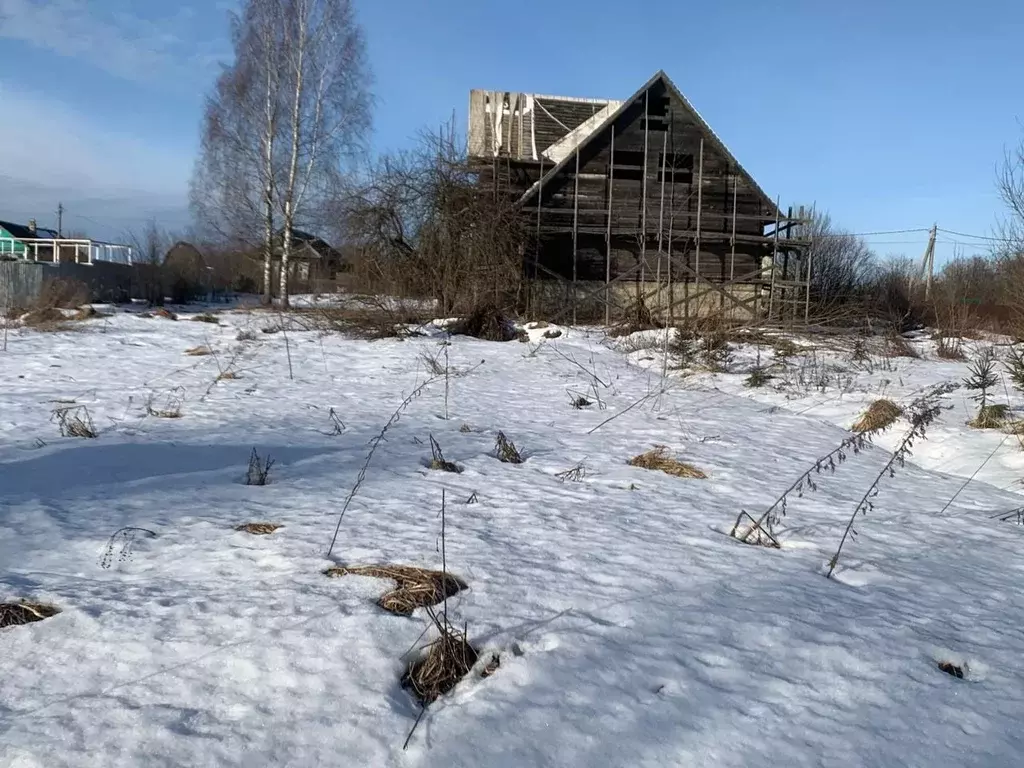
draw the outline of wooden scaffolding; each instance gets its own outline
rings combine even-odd
[[[474,91],[470,95],[469,155],[482,185],[515,200],[530,228],[532,246],[523,258],[535,308],[545,299],[558,302],[557,319],[618,321],[645,312],[672,324],[719,315],[739,321],[791,325],[808,321],[811,265],[808,241],[800,238],[808,219],[804,209],[783,211],[757,184],[666,75],[660,71],[625,101],[579,99],[510,92]]]

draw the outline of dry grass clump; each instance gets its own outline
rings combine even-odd
[[[67,327],[67,318],[61,310],[55,307],[40,307],[29,312],[21,317],[21,321],[22,325],[40,330],[61,330]]]
[[[21,601],[16,603],[0,603],[0,629],[12,626],[17,626],[40,621],[53,616],[60,612],[58,608],[45,604],[26,601]]]
[[[885,429],[894,423],[902,414],[902,409],[890,400],[882,398],[873,402],[862,416],[856,421],[851,430],[857,433],[875,432]]]
[[[89,411],[85,405],[61,405],[52,410],[51,421],[57,422],[62,437],[96,438],[98,435]]]
[[[457,335],[465,335],[485,340],[506,342],[518,339],[521,335],[516,329],[513,320],[507,316],[496,306],[484,304],[477,307],[468,315],[453,323],[449,329],[450,333]]]
[[[269,523],[247,523],[240,525],[235,528],[236,531],[248,533],[254,535],[270,535],[283,526],[279,524]]]
[[[184,354],[190,356],[207,356],[212,354],[212,349],[205,345],[200,345],[185,350]]]
[[[479,654],[469,642],[466,633],[436,619],[435,623],[439,630],[439,635],[427,648],[425,654],[410,663],[402,679],[402,686],[411,692],[421,704],[425,707],[455,687],[459,681],[469,673],[479,658]],[[498,667],[492,662],[488,667],[492,672]]]
[[[397,585],[396,589],[383,594],[377,604],[385,610],[396,615],[410,616],[416,608],[435,606],[466,588],[467,584],[458,577],[442,572],[407,566],[376,565],[372,566],[331,567],[324,573],[329,577],[339,577],[351,574],[393,580]]]
[[[701,479],[706,479],[707,475],[703,471],[692,465],[678,460],[670,456],[665,446],[657,446],[653,449],[630,459],[626,462],[632,466],[661,471],[673,476],[678,477]]]
[[[496,456],[502,463],[522,464],[524,459],[520,452],[516,447],[514,443],[505,436],[503,432],[499,431],[496,439],[495,450]]]
[[[1005,404],[987,404],[980,407],[978,413],[974,419],[968,422],[969,426],[979,429],[1000,429],[1006,426],[1010,412],[1009,406]]]
[[[432,456],[429,466],[431,470],[443,471],[458,474],[464,470],[455,463],[445,459],[442,449],[436,440],[430,434],[429,438]]]

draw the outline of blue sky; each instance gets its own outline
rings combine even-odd
[[[604,0],[521,0],[513,5],[482,0],[355,0],[366,30],[376,83],[374,151],[407,145],[416,132],[455,116],[462,127],[470,87],[624,99],[657,70],[664,68],[764,188],[787,203],[818,203],[845,227],[858,232],[939,226],[961,232],[988,234],[1000,210],[992,182],[1004,149],[1023,138],[1024,4],[1016,0],[918,0],[804,1],[722,0],[717,3],[650,0],[636,6]],[[52,220],[58,199],[67,206],[66,227],[111,237],[154,216],[170,227],[186,224],[186,189],[195,149],[203,96],[228,52],[225,2],[158,2],[154,0],[0,0],[0,184],[0,218]],[[870,238],[879,253],[921,254],[927,235],[915,233]],[[948,256],[958,238],[943,234],[939,255]]]

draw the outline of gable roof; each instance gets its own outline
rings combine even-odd
[[[0,227],[7,231],[14,239],[30,239],[43,238],[47,239],[57,237],[57,233],[52,230],[37,227],[35,231],[31,230],[27,225],[23,225],[10,222],[0,221]]]
[[[592,129],[584,138],[575,137],[575,146],[523,194],[518,201],[519,206],[523,204],[548,182],[564,169],[570,160],[614,122],[647,91],[660,81],[664,83],[670,95],[678,99],[700,130],[709,139],[712,146],[729,159],[736,169],[737,173],[762,199],[771,215],[775,215],[778,211],[775,201],[767,195],[740,163],[724,143],[663,70],[659,70],[629,98],[619,103],[618,107],[606,115],[600,123],[592,125]]]

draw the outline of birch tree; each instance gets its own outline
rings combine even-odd
[[[346,161],[362,147],[369,128],[371,101],[364,37],[356,18],[352,0],[278,0],[283,3],[282,72],[282,101],[288,117],[283,139],[285,160],[279,198],[283,224],[281,249],[280,292],[282,306],[289,304],[288,277],[296,225],[318,210],[340,177]]]
[[[277,150],[281,124],[282,47],[284,37],[283,0],[249,0],[240,12],[231,14],[234,61],[224,68],[207,100],[202,125],[200,154],[193,174],[190,193],[193,215],[202,233],[237,247],[260,246],[263,265],[263,301],[269,304],[272,296],[272,269],[277,201]]]

